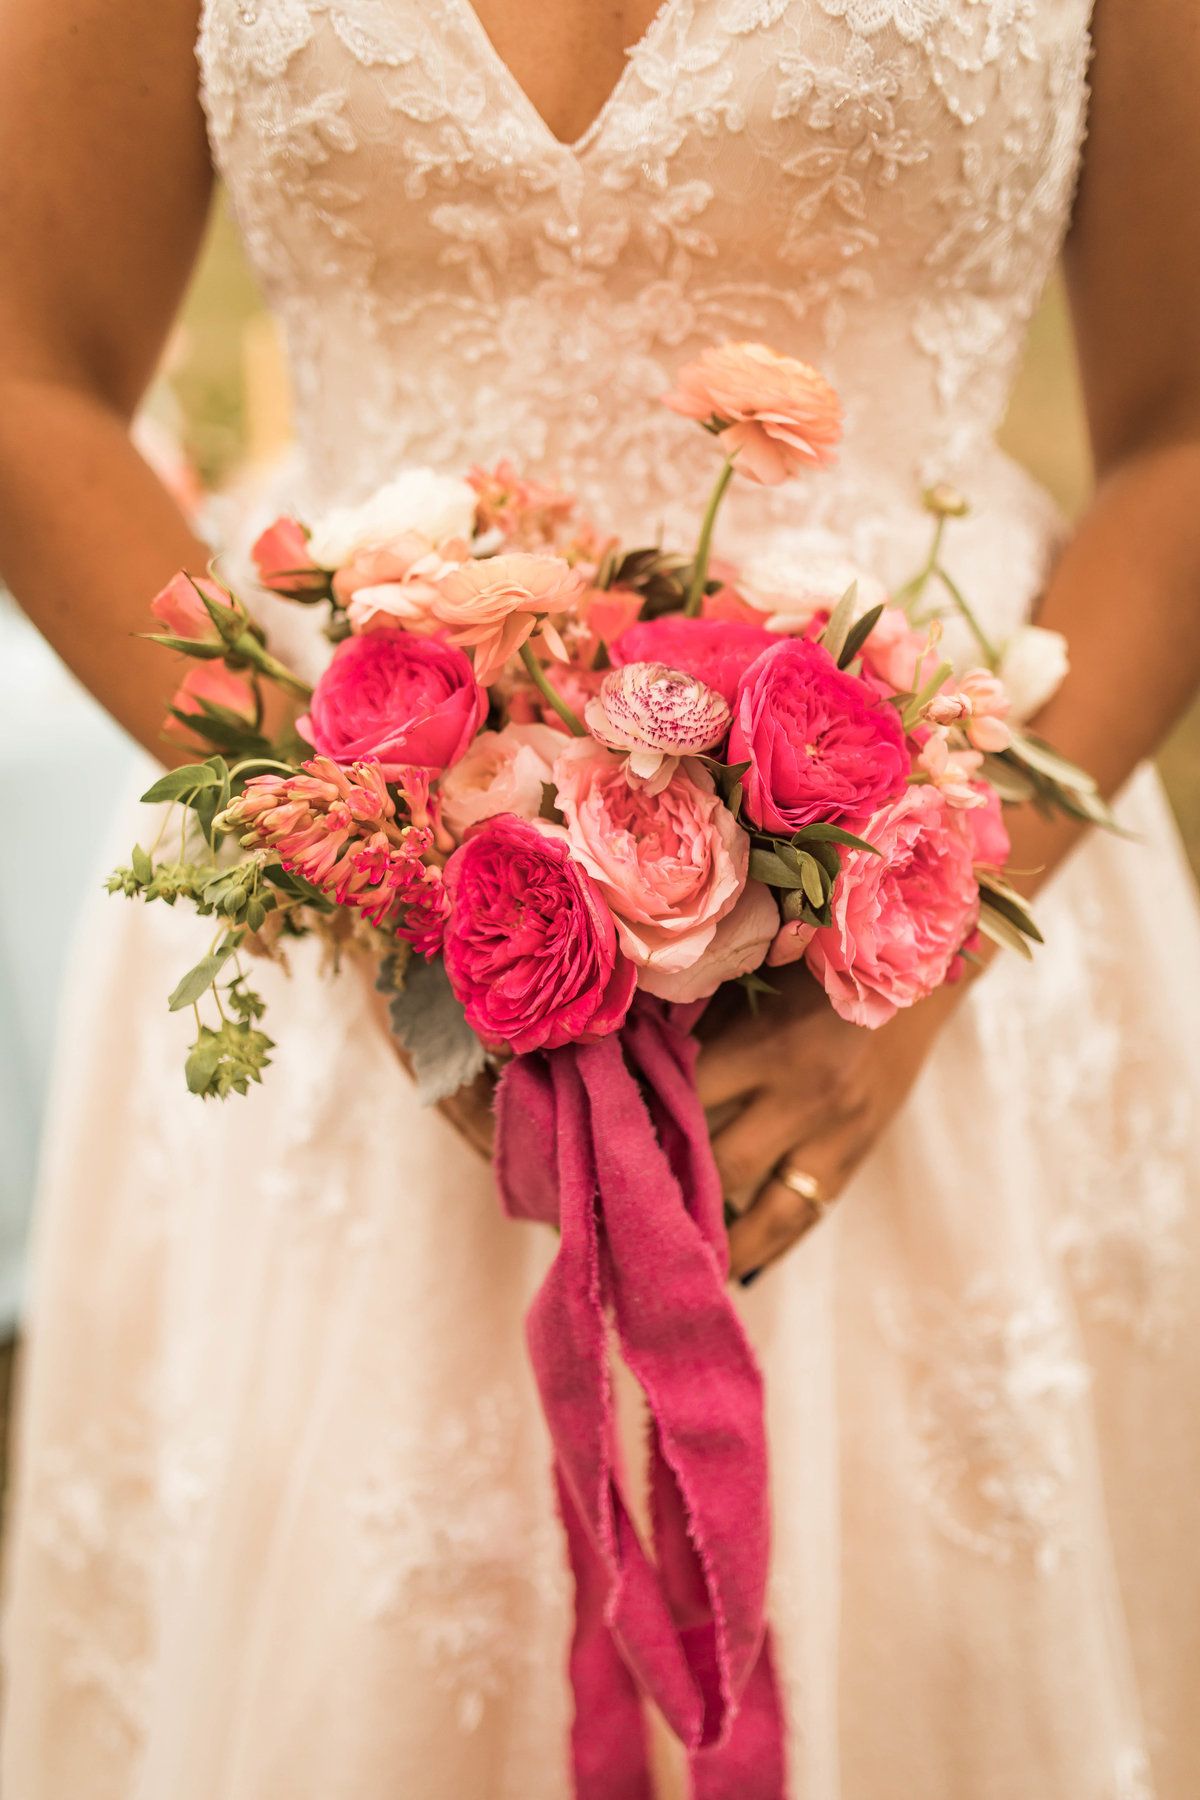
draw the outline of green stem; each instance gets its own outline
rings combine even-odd
[[[526,669],[535,685],[575,737],[585,737],[589,735],[584,725],[551,686],[539,664],[528,640],[521,645],[520,655]]]
[[[992,671],[997,668],[999,660],[998,653],[984,632],[974,612],[961,591],[942,566],[938,563],[933,571],[946,589],[958,610],[975,637]]]
[[[911,580],[898,590],[895,597],[903,609],[907,611],[910,603],[919,600],[929,580],[936,570],[946,524],[945,516],[940,516],[936,519],[932,543],[926,565]]]
[[[293,696],[302,700],[311,700],[313,689],[276,659],[247,631],[237,641],[233,648],[237,655],[243,657],[264,675]]]
[[[703,520],[684,612],[686,617],[694,618],[699,616],[704,595],[708,569],[711,541],[718,511],[732,476],[734,465],[733,458],[728,458],[722,468],[716,482]]]

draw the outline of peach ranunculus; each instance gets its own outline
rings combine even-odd
[[[764,485],[776,486],[806,467],[829,464],[841,434],[842,407],[836,392],[813,367],[756,343],[728,343],[706,349],[697,361],[678,370],[675,389],[664,397],[664,403],[675,411],[714,428],[727,455],[737,457],[737,469]]]
[[[594,738],[611,750],[627,752],[631,775],[658,788],[666,785],[679,757],[698,755],[716,747],[728,732],[732,712],[722,696],[699,679],[659,662],[632,662],[606,673],[598,695],[587,703],[583,718]]]
[[[692,969],[711,945],[719,923],[734,907],[746,883],[750,840],[717,795],[710,774],[694,759],[678,765],[668,783],[658,791],[628,782],[624,761],[592,741],[576,738],[562,749],[554,765],[554,780],[573,856],[594,880],[614,917],[622,951],[638,968],[639,985],[662,996],[659,978]]]
[[[545,785],[552,782],[553,766],[564,745],[563,733],[537,722],[524,724],[510,723],[499,732],[485,731],[475,738],[462,758],[443,776],[440,788],[442,822],[458,842],[471,826],[504,812],[531,821],[541,813]]]
[[[973,842],[934,787],[913,786],[860,826],[860,833],[878,852],[852,851],[845,855],[832,897],[833,924],[815,932],[805,954],[810,968],[823,985],[836,1013],[851,1023],[877,1028],[901,1009],[931,994],[943,983],[959,951],[979,921],[979,890],[973,871]]]
[[[345,606],[352,631],[360,635],[375,629],[399,626],[419,634],[432,634],[440,628],[432,609],[438,596],[437,579],[472,556],[467,540],[455,537],[436,549],[417,532],[407,532],[387,546],[356,551],[350,562],[334,577],[335,596]]]
[[[191,715],[196,719],[198,731],[203,731],[204,712],[202,702],[221,708],[244,720],[248,728],[254,728],[258,710],[254,691],[247,680],[231,671],[220,661],[206,661],[194,665],[185,675],[171,702],[174,711]],[[169,714],[162,727],[164,737],[188,743],[192,742],[188,727]]]
[[[438,595],[433,608],[435,618],[448,628],[448,641],[460,647],[474,647],[476,679],[485,686],[540,625],[545,630],[548,616],[573,610],[585,586],[584,579],[561,558],[517,553],[463,563],[437,578]]]

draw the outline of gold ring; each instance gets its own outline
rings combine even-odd
[[[781,1167],[776,1170],[775,1179],[810,1204],[820,1216],[833,1204],[832,1200],[823,1196],[820,1184],[816,1177],[805,1171]]]

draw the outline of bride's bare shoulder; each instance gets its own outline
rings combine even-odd
[[[138,385],[188,273],[203,226],[212,181],[194,52],[201,0],[0,0],[0,240],[5,247],[0,274],[0,336],[58,344],[94,361],[119,390]]]

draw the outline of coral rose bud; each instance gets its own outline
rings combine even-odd
[[[293,517],[281,516],[261,534],[252,547],[251,553],[261,585],[271,591],[299,598],[323,596],[327,591],[327,576],[314,562],[309,550],[308,538],[302,526]]]
[[[664,760],[699,754],[718,745],[729,729],[731,711],[721,695],[696,678],[657,662],[636,662],[611,670],[605,677],[598,696],[588,702],[584,718],[593,737],[610,749],[629,752],[629,768],[639,779],[650,780],[660,774]]]
[[[181,571],[155,597],[151,604],[151,612],[170,634],[180,638],[218,641],[219,633],[205,605],[203,596],[236,615],[240,610],[231,596],[212,579],[195,578]]]
[[[244,720],[248,727],[253,727],[257,714],[257,701],[248,681],[227,669],[221,661],[207,661],[194,665],[187,673],[171,701],[173,712],[186,714],[195,719],[197,731],[203,734],[205,715],[203,703],[220,708]],[[188,728],[179,720],[169,714],[162,728],[163,736],[191,743]]]
[[[732,343],[706,349],[698,360],[678,370],[675,390],[664,396],[664,404],[681,414],[713,426],[728,456],[736,456],[738,470],[764,485],[778,485],[805,467],[829,464],[841,434],[842,406],[834,389],[811,366],[755,343]]]

